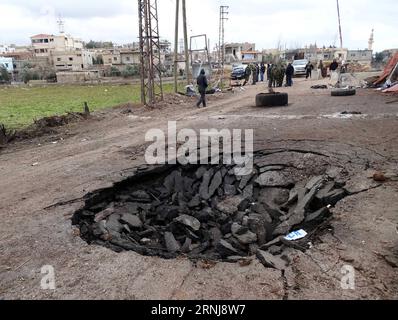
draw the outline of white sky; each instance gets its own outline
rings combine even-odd
[[[218,39],[219,5],[230,5],[229,19],[226,23],[226,42],[256,42],[257,49],[276,48],[278,41],[290,48],[317,42],[318,46],[339,45],[336,0],[187,0],[187,4],[190,35],[207,34],[213,47]],[[0,43],[29,44],[29,36],[40,33],[49,33],[54,34],[58,32],[57,17],[61,14],[66,22],[66,32],[87,41],[92,40],[112,41],[120,44],[136,41],[138,33],[137,0],[0,0]],[[353,49],[366,49],[372,27],[375,29],[375,40],[374,49],[378,51],[398,47],[398,0],[340,0],[344,46]],[[173,42],[174,32],[175,0],[158,0],[161,37]],[[182,38],[182,29],[179,36]]]

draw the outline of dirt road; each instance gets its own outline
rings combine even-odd
[[[321,81],[306,81],[299,79],[294,88],[280,89],[290,93],[290,106],[281,108],[261,109],[253,107],[255,93],[264,91],[264,86],[248,87],[246,91],[211,98],[209,109],[193,109],[194,101],[185,99],[182,103],[165,105],[162,109],[150,111],[139,108],[128,114],[123,108],[95,114],[93,119],[62,128],[59,134],[13,145],[0,152],[0,298],[5,299],[353,299],[398,299],[398,236],[396,228],[398,221],[398,182],[389,181],[376,188],[362,188],[358,194],[344,199],[335,209],[331,229],[320,237],[311,250],[304,253],[292,249],[289,255],[293,262],[284,276],[279,270],[267,269],[255,260],[248,266],[220,263],[210,269],[204,269],[185,259],[172,260],[144,257],[132,252],[116,253],[101,247],[87,245],[76,233],[71,224],[71,216],[82,204],[81,200],[45,209],[54,204],[81,198],[88,192],[112,185],[128,176],[130,170],[144,162],[145,134],[151,128],[167,129],[167,121],[177,121],[179,128],[205,129],[209,128],[254,129],[256,149],[290,148],[321,152],[355,169],[356,181],[368,181],[369,172],[378,170],[397,174],[398,154],[398,103],[386,104],[391,98],[361,89],[355,97],[330,97],[329,90],[311,90],[310,85],[326,83]],[[41,268],[46,265],[54,266],[56,290],[41,290]],[[343,290],[341,286],[342,268],[347,265],[355,268],[355,290]],[[359,111],[361,115],[339,115],[344,111]]]

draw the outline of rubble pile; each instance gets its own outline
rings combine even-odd
[[[314,230],[331,215],[329,209],[347,195],[342,182],[333,181],[334,174],[327,174],[325,167],[317,167],[326,173],[316,176],[307,175],[308,166],[290,166],[266,157],[255,160],[255,167],[252,173],[246,176],[237,176],[233,166],[185,166],[165,167],[163,172],[142,173],[110,188],[91,195],[87,198],[86,205],[73,216],[73,223],[79,227],[82,238],[91,244],[102,245],[118,252],[126,250],[131,250],[143,255],[158,256],[168,259],[183,255],[193,259],[203,259],[232,262],[256,255],[262,263],[268,267],[280,268],[283,263],[279,256],[290,243],[284,237],[292,231],[304,229],[309,233]]]

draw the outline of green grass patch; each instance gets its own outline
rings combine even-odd
[[[50,86],[32,87],[0,87],[0,122],[10,129],[21,129],[33,123],[34,119],[57,115],[62,115],[68,112],[83,112],[83,102],[88,102],[91,111],[100,110],[122,104],[140,102],[140,85],[94,85],[90,86],[84,85],[48,85]],[[173,92],[173,85],[167,83],[164,87],[164,92],[169,93]]]

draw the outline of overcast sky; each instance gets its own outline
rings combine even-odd
[[[187,0],[187,4],[190,35],[207,34],[213,47],[218,40],[219,5],[230,5],[229,19],[226,23],[226,42],[255,42],[258,49],[275,48],[279,41],[288,48],[307,45],[316,42],[320,46],[339,45],[336,0],[227,0]],[[56,19],[61,14],[66,23],[65,28],[67,33],[87,41],[91,39],[96,40],[113,41],[120,44],[136,41],[138,33],[137,0],[0,0],[0,43],[29,44],[29,36],[40,33],[58,33]],[[340,0],[344,46],[353,49],[366,49],[372,28],[375,28],[375,42],[374,47],[376,51],[398,47],[398,0]],[[174,33],[175,0],[158,0],[159,6],[160,31],[162,38],[173,41]]]

